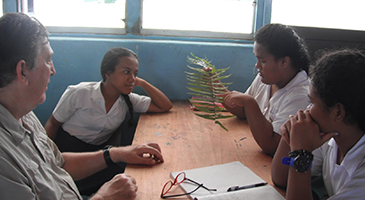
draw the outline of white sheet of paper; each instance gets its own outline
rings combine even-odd
[[[277,198],[280,199],[284,199],[273,187],[268,185],[255,188],[247,189],[242,190],[233,192],[227,192],[227,188],[234,186],[242,186],[266,182],[258,176],[240,162],[235,160],[235,162],[194,169],[183,171],[186,173],[186,177],[204,185],[205,187],[213,189],[217,189],[217,191],[208,191],[203,188],[198,189],[197,191],[190,195],[192,199],[196,198],[201,199],[200,197],[205,197],[204,199],[210,200],[214,200],[227,199],[228,197],[233,200],[239,198],[237,199],[242,199],[241,193],[245,193],[244,196],[246,196],[248,191],[254,189],[261,188],[268,189],[268,191],[271,191],[269,195],[276,194],[283,198]],[[180,186],[187,192],[193,191],[198,185],[192,183],[188,181],[184,181]],[[181,172],[171,172],[171,176],[174,177]],[[264,192],[257,192],[263,195],[266,193]],[[270,187],[273,190],[269,190]]]

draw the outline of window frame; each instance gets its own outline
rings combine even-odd
[[[70,34],[96,34],[115,35],[122,35],[126,34],[126,28],[114,28],[94,27],[82,27],[62,26],[50,26],[46,25],[47,30],[51,33],[55,33],[56,34],[60,33],[61,34],[65,33]],[[28,10],[28,2],[34,0],[16,0],[17,9],[17,12],[23,12],[25,11],[23,10]],[[29,15],[32,16],[33,12],[30,12]],[[121,20],[125,21],[125,18]],[[3,0],[3,2],[5,1],[7,0]],[[28,11],[24,12],[28,13]],[[126,3],[127,5],[127,0]]]
[[[181,31],[159,30],[157,31],[153,30],[149,31],[143,30],[141,26],[142,14],[142,0],[126,0],[125,28],[105,28],[83,27],[68,27],[46,26],[47,30],[52,34],[72,34],[76,36],[79,35],[99,35],[123,37],[129,37],[133,35],[149,37],[164,37],[171,36],[168,38],[177,38],[181,40],[214,40],[225,41],[227,40],[236,42],[239,41],[253,41],[254,33],[265,24],[270,23],[271,7],[271,0],[255,0],[256,4],[253,20],[253,34],[248,34],[209,32],[211,36],[207,37],[207,32],[201,31]],[[4,13],[9,12],[18,12],[20,3],[25,0],[3,0],[4,6]]]
[[[191,31],[193,30],[186,31],[174,30],[154,29],[142,29],[141,27],[141,35],[145,35],[146,36],[150,35],[159,36],[182,37],[197,38],[205,38],[226,39],[248,40],[253,39],[253,33],[249,34],[231,33],[216,32],[202,31]]]
[[[156,29],[143,29],[140,25],[140,31],[141,35],[151,35],[160,36],[181,37],[185,37],[204,38],[225,39],[249,40],[253,39],[253,38],[255,31],[255,24],[257,13],[257,1],[259,0],[252,0],[252,3],[256,5],[253,6],[253,15],[252,28],[251,33],[245,34],[247,33],[234,33],[220,32],[202,31],[186,30],[188,31],[182,30],[178,30]],[[142,11],[143,7],[143,5],[142,4],[141,7],[141,25],[143,21]],[[141,0],[142,3],[143,0]]]
[[[65,33],[70,34],[95,34],[114,35],[122,35],[126,34],[126,32],[125,28],[112,28],[84,27],[69,27],[51,26],[46,26],[48,32],[58,34],[58,33],[61,34]]]
[[[362,10],[363,5],[365,5],[364,1],[356,0],[339,1],[325,0],[320,1],[314,0],[302,0],[298,1],[286,0],[279,0],[272,4],[272,10],[273,16],[271,16],[271,23],[279,23],[286,24],[293,27],[303,27],[333,30],[365,31],[364,23],[360,23],[355,19],[362,19],[363,16],[355,15],[362,12],[358,10]],[[309,8],[314,8],[311,11],[311,15],[303,17]],[[288,9],[284,6],[291,6],[292,9]],[[341,15],[337,14],[342,11]],[[286,13],[285,10],[290,10]],[[356,3],[360,5],[355,6]]]

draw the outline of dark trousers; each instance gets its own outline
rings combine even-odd
[[[126,146],[131,144],[133,139],[136,127],[136,123],[132,126],[128,126],[127,123],[123,123],[117,130],[113,135],[111,139],[105,143],[101,145],[94,145],[86,143],[73,136],[72,136],[61,128],[59,130],[55,139],[55,142],[61,152],[88,152],[97,151],[103,149],[106,145],[121,146]],[[82,195],[90,195],[94,193],[106,182],[112,179],[116,174],[123,173],[126,167],[126,163],[117,163],[113,166],[109,166],[105,169],[94,174],[84,179],[75,182],[79,190]],[[139,120],[139,115],[135,115],[135,122]],[[124,122],[128,122],[127,118]]]

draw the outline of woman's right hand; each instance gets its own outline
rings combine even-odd
[[[304,149],[311,152],[322,145],[336,134],[334,133],[328,133],[326,134],[321,132],[318,124],[314,121],[310,115],[309,110],[299,110],[296,116],[289,116],[289,120],[281,127],[281,133],[283,138],[289,145],[292,150]]]

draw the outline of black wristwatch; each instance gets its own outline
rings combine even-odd
[[[312,167],[313,155],[311,152],[304,150],[296,150],[289,152],[289,157],[285,157],[282,159],[282,163],[285,165],[289,165],[295,168],[296,171],[303,173],[305,172]]]
[[[108,145],[104,147],[103,152],[104,159],[106,163],[108,166],[112,166],[116,164],[112,161],[112,160],[110,156],[109,150],[113,147],[112,145]]]

